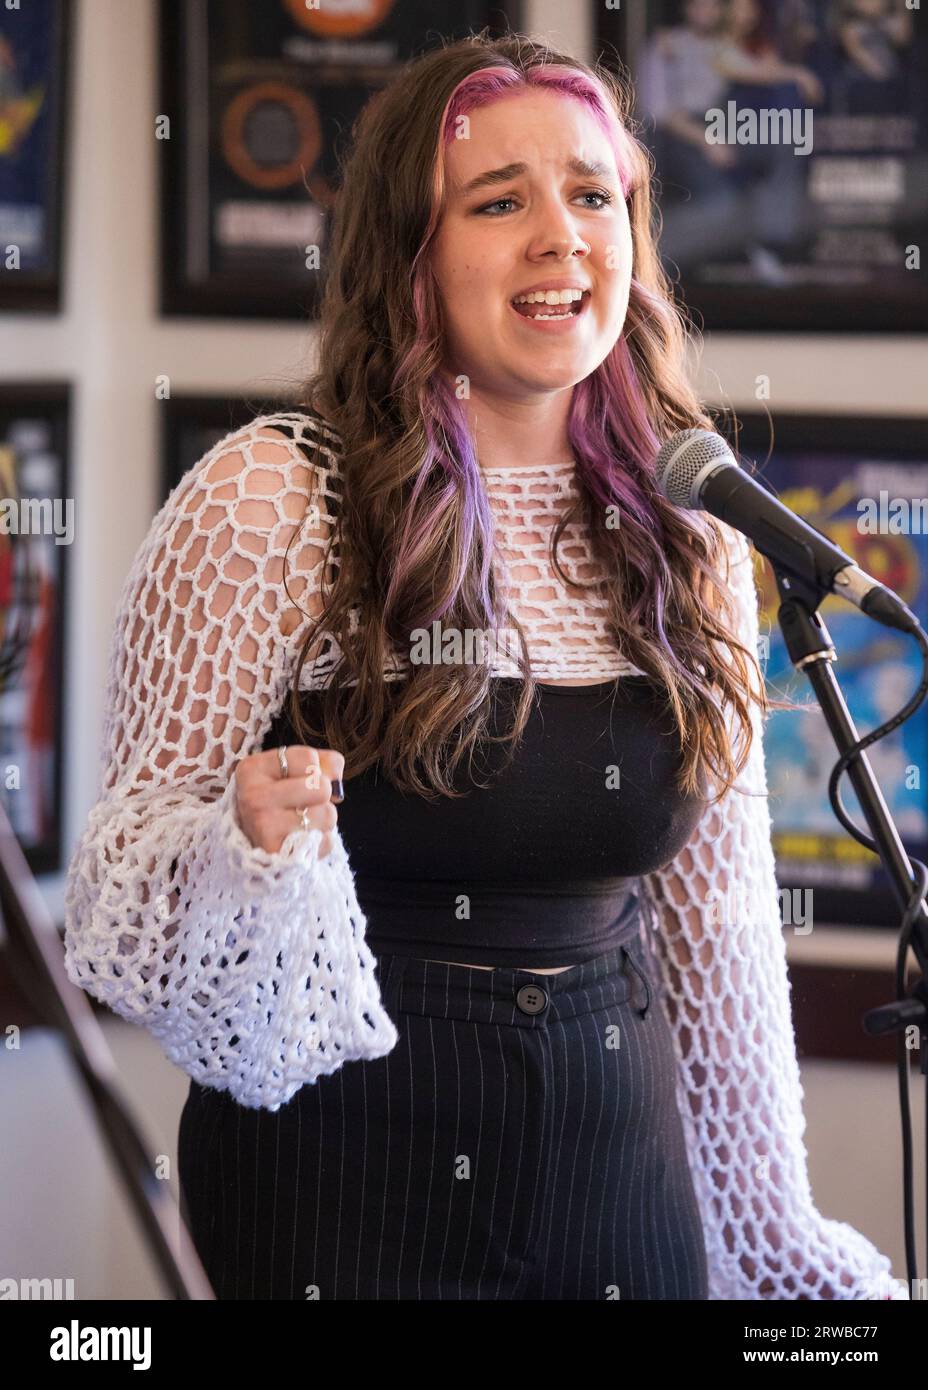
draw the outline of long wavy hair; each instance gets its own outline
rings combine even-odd
[[[670,433],[692,427],[717,428],[686,378],[685,359],[690,323],[678,307],[656,251],[651,156],[634,131],[629,82],[516,33],[494,39],[484,31],[419,57],[365,106],[352,131],[335,212],[320,315],[319,365],[298,402],[321,414],[340,438],[342,484],[333,544],[338,546],[338,572],[323,585],[323,607],[303,641],[287,708],[298,738],[308,743],[319,737],[345,754],[347,775],[356,775],[377,760],[395,787],[425,796],[461,794],[451,782],[459,762],[489,742],[518,744],[535,695],[524,631],[506,607],[492,567],[492,518],[467,420],[450,380],[441,370],[445,349],[442,302],[429,259],[445,186],[444,155],[459,117],[491,102],[536,88],[583,102],[610,138],[623,179],[634,247],[631,288],[624,330],[602,364],[572,389],[568,428],[580,498],[551,531],[551,562],[567,584],[557,553],[561,534],[580,509],[605,572],[611,633],[623,655],[663,689],[681,738],[679,785],[684,794],[702,794],[706,772],[721,797],[742,771],[751,745],[750,701],[769,709],[755,656],[735,636],[731,593],[720,567],[727,550],[722,526],[704,513],[685,513],[661,497],[654,477],[654,456]],[[396,648],[409,650],[412,632],[437,621],[460,632],[518,631],[521,680],[509,731],[491,735],[492,683],[488,664],[411,664],[409,679],[383,679]],[[342,655],[323,694],[322,728],[316,730],[301,704],[300,673],[319,632],[334,636]],[[620,508],[621,529],[606,528],[609,507]]]

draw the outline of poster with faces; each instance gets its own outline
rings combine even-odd
[[[599,46],[612,45],[631,72],[641,137],[654,157],[663,225],[660,247],[665,266],[708,328],[746,328],[911,331],[928,327],[928,236],[928,25],[920,7],[895,0],[652,0],[602,13]]]

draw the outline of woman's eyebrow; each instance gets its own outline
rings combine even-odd
[[[459,196],[464,197],[482,187],[506,182],[525,173],[529,167],[523,162],[516,162],[478,175],[459,189]],[[567,160],[564,167],[581,177],[598,178],[610,178],[615,176],[612,167],[598,161],[589,161],[577,158]]]

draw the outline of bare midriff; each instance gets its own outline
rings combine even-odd
[[[572,967],[566,965],[565,967],[549,968],[521,967],[514,967],[517,969],[532,973],[550,974],[559,973]],[[493,970],[499,967],[495,967],[480,965],[473,965],[468,963],[445,961],[440,961],[436,963],[446,963],[454,965],[459,965],[469,968],[488,970]]]
[[[574,681],[564,680],[556,681],[536,682],[536,684],[568,686],[579,686],[596,685],[604,683],[600,677],[590,680]],[[573,967],[568,965],[563,967],[549,968],[523,967],[515,967],[521,970],[532,973],[549,974],[560,973]],[[440,961],[436,963],[445,963],[478,969],[489,970],[497,969],[496,967],[449,961]]]

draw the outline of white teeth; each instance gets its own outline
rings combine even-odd
[[[514,298],[512,303],[544,303],[549,305],[566,304],[580,300],[583,294],[583,290],[572,288],[560,290],[536,291],[526,295],[521,295]]]

